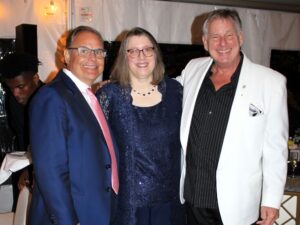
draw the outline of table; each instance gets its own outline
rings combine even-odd
[[[4,158],[2,162],[2,164],[0,170],[0,213],[10,212],[12,208],[13,202],[13,188],[11,184],[3,185],[1,185],[3,183],[10,177],[12,173],[22,169],[30,164],[31,164],[31,156],[29,152],[19,152],[21,151],[17,152],[7,153]]]

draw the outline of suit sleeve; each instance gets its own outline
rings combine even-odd
[[[269,85],[271,94],[268,113],[268,117],[265,132],[265,136],[263,150],[263,181],[262,206],[267,206],[275,208],[280,208],[286,180],[287,170],[287,157],[288,123],[287,100],[286,79],[282,76],[277,76],[278,80],[272,80]]]
[[[66,142],[67,124],[66,107],[62,99],[56,91],[48,87],[43,87],[35,96],[31,101],[29,113],[30,113],[30,136],[31,140],[32,154],[37,186],[42,196],[50,218],[55,224],[68,225],[73,225],[79,222],[78,221],[73,204],[70,186],[68,159],[68,151]]]

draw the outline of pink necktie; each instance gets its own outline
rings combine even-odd
[[[103,112],[97,99],[90,88],[87,88],[87,93],[91,101],[91,105],[94,113],[96,117],[104,135],[108,148],[111,160],[112,175],[111,179],[112,184],[112,188],[116,194],[118,194],[119,186],[119,182],[118,175],[116,158],[114,148],[112,141],[111,135],[105,118]]]

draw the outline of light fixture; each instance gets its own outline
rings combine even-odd
[[[53,0],[51,0],[50,3],[50,8],[53,12],[56,8],[56,7]]]
[[[53,0],[50,0],[50,4],[49,5],[44,7],[44,15],[49,16],[51,16],[56,15],[57,7],[54,2]]]

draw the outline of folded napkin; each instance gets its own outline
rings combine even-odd
[[[21,151],[17,152],[7,153],[2,163],[0,170],[0,184],[1,184],[7,180],[13,172],[15,172],[22,169],[31,164],[31,156],[30,152],[22,152]]]

